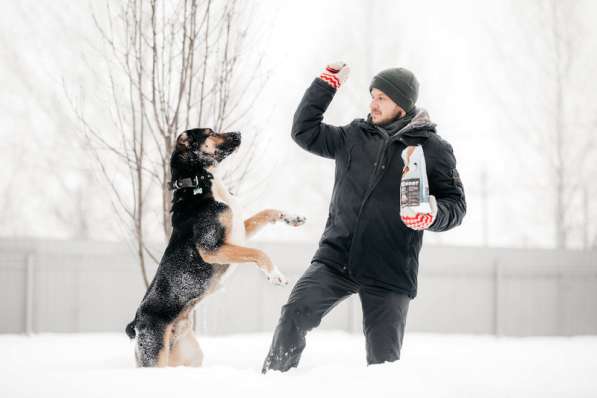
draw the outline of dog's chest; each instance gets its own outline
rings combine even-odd
[[[219,177],[214,175],[212,190],[215,200],[226,204],[231,209],[232,217],[231,231],[229,233],[228,243],[235,243],[233,244],[243,245],[245,241],[245,236],[244,219],[242,215],[242,209],[235,197],[230,194]]]

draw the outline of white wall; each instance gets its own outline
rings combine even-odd
[[[419,294],[411,304],[407,324],[408,331],[443,333],[475,333],[524,336],[531,335],[562,335],[597,334],[597,253],[592,252],[425,246],[420,257]],[[139,270],[132,249],[125,244],[29,240],[0,240],[0,333],[47,332],[106,332],[121,331],[132,318],[144,291]],[[315,249],[315,243],[255,243],[266,251],[291,280],[289,287],[283,288],[270,285],[254,265],[239,265],[222,289],[201,304],[197,312],[197,331],[204,334],[218,334],[272,331],[292,285],[306,268]],[[361,333],[361,318],[359,298],[355,296],[338,306],[324,319],[321,328]]]

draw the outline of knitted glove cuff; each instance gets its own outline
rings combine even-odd
[[[337,75],[337,71],[329,67],[327,67],[325,71],[320,74],[319,78],[324,81],[328,84],[336,89],[340,88],[341,82]]]

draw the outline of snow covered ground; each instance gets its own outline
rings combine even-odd
[[[597,337],[573,337],[497,338],[489,336],[406,334],[401,362],[366,367],[363,336],[337,332],[315,332],[310,334],[300,367],[285,374],[273,372],[261,376],[259,370],[271,338],[271,334],[255,334],[218,337],[199,337],[205,356],[204,368],[135,369],[133,363],[132,345],[123,334],[37,335],[33,337],[6,335],[0,336],[0,397],[165,397],[183,396],[194,397],[302,397],[459,397],[597,397]]]

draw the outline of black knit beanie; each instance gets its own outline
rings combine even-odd
[[[391,68],[382,71],[375,76],[372,81],[369,88],[370,92],[374,88],[378,89],[388,96],[398,105],[407,112],[411,111],[415,106],[418,95],[419,84],[413,73],[404,68]]]

